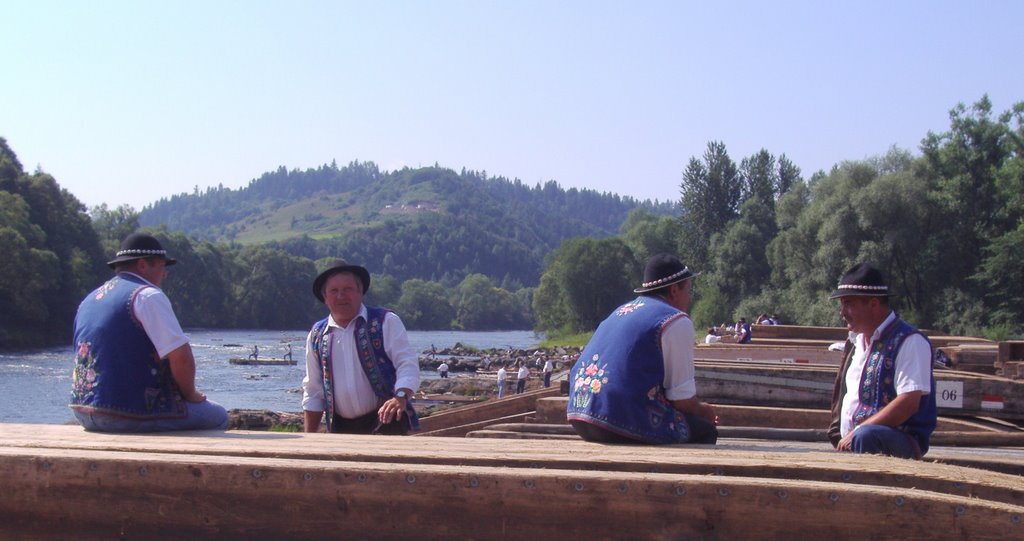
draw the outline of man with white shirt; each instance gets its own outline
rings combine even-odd
[[[692,280],[698,276],[671,254],[657,254],[649,259],[645,267],[643,284],[633,291],[641,295],[616,309],[600,325],[571,370],[567,417],[578,434],[585,440],[606,443],[716,443],[718,417],[713,407],[697,398],[694,361],[695,329],[686,311],[692,301]]]
[[[928,449],[930,435],[936,426],[937,416],[932,368],[932,347],[927,338],[916,329],[898,317],[889,305],[890,292],[880,271],[869,264],[860,263],[848,270],[841,279],[836,292],[829,298],[840,299],[840,313],[851,334],[845,345],[845,357],[836,379],[832,401],[832,422],[828,431],[831,442],[837,450],[920,459]]]
[[[529,378],[530,371],[526,363],[524,361],[520,366],[517,375],[516,394],[520,394],[524,392],[527,379]]]
[[[399,317],[388,309],[364,306],[362,300],[370,285],[370,274],[364,267],[337,261],[317,276],[313,284],[313,294],[328,307],[331,315],[313,325],[306,342],[306,375],[302,383],[305,432],[319,432],[322,419],[326,421],[327,431],[335,433],[403,435],[419,429],[418,418],[411,402],[419,384],[420,375],[417,351],[410,345],[404,325]]]
[[[160,287],[167,274],[166,267],[176,264],[153,235],[135,233],[123,240],[115,258],[107,263],[116,273],[114,277],[89,294],[79,306],[75,320],[74,339],[76,354],[71,400],[69,406],[86,430],[110,432],[143,432],[227,428],[228,418],[225,408],[208,400],[195,386],[196,367],[191,347],[176,318],[169,300]]]

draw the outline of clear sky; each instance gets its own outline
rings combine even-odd
[[[691,157],[702,155],[709,140],[723,141],[735,162],[761,149],[788,156],[807,176],[840,162],[884,154],[893,145],[916,152],[926,133],[949,129],[948,111],[959,102],[971,104],[987,92],[998,114],[1024,98],[1024,1],[862,1],[858,2],[732,1],[373,1],[98,1],[0,0],[0,131],[29,173],[40,167],[90,207],[102,203],[140,207],[164,197],[220,184],[234,189],[277,167],[304,169],[331,162],[372,161],[385,170],[431,165],[479,170],[532,184],[556,179],[563,187],[583,187],[646,199],[677,200],[682,171]]]

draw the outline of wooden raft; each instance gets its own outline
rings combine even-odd
[[[1024,488],[1020,477],[939,464],[831,452],[749,451],[740,446],[606,446],[577,441],[524,441],[211,431],[152,435],[90,434],[75,426],[37,425],[0,425],[0,458],[4,489],[0,499],[0,539],[72,538],[79,539],[305,539],[309,538],[414,539],[778,539],[807,536],[835,539],[903,538],[956,539],[1010,539],[1024,537]]]

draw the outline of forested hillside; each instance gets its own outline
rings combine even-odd
[[[554,181],[529,187],[521,182],[465,170],[459,173],[438,166],[381,173],[375,164],[354,162],[340,169],[334,163],[305,171],[279,170],[267,173],[237,191],[220,187],[160,200],[142,210],[139,222],[144,226],[161,226],[206,240],[239,242],[245,244],[266,243],[294,255],[315,259],[341,256],[351,261],[362,262],[373,272],[389,275],[403,281],[414,278],[455,284],[472,273],[484,274],[496,282],[514,288],[538,284],[544,256],[568,238],[582,236],[602,238],[615,235],[631,210],[640,207],[659,215],[675,215],[675,203],[639,202],[631,198],[589,190],[563,189]]]

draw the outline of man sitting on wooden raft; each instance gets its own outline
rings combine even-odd
[[[692,301],[692,282],[695,274],[671,254],[657,254],[646,263],[643,285],[633,291],[641,295],[616,309],[602,322],[581,354],[570,375],[571,384],[567,416],[577,433],[587,441],[610,443],[646,443],[650,444],[701,443],[714,444],[717,440],[717,417],[713,407],[697,399],[694,360],[695,329],[686,311]]]
[[[845,346],[845,357],[836,379],[832,402],[833,420],[829,429],[830,440],[837,450],[919,459],[928,451],[929,439],[936,426],[937,415],[932,368],[932,347],[927,338],[916,329],[898,317],[889,306],[889,290],[880,271],[868,264],[862,263],[853,267],[843,276],[835,293],[830,298],[839,299],[841,306],[840,314],[850,331],[850,337]]]
[[[326,419],[327,430],[334,433],[403,435],[419,428],[418,418],[411,402],[412,396],[419,386],[419,369],[418,354],[410,344],[404,324],[396,314],[384,308],[363,306],[362,300],[370,285],[370,273],[363,267],[336,261],[315,278],[313,285],[314,296],[329,308],[331,315],[313,325],[306,342],[306,375],[302,383],[303,393],[304,427],[306,432],[318,432],[322,419]]]
[[[70,406],[77,420],[89,431],[121,432],[125,433],[228,428],[228,414],[223,407],[209,400],[195,386],[196,365],[188,339],[182,330],[168,298],[161,288],[169,267],[176,263],[153,235],[133,233],[123,241],[114,259],[107,263],[115,272],[115,276],[85,297],[76,313],[74,335],[76,354]]]

